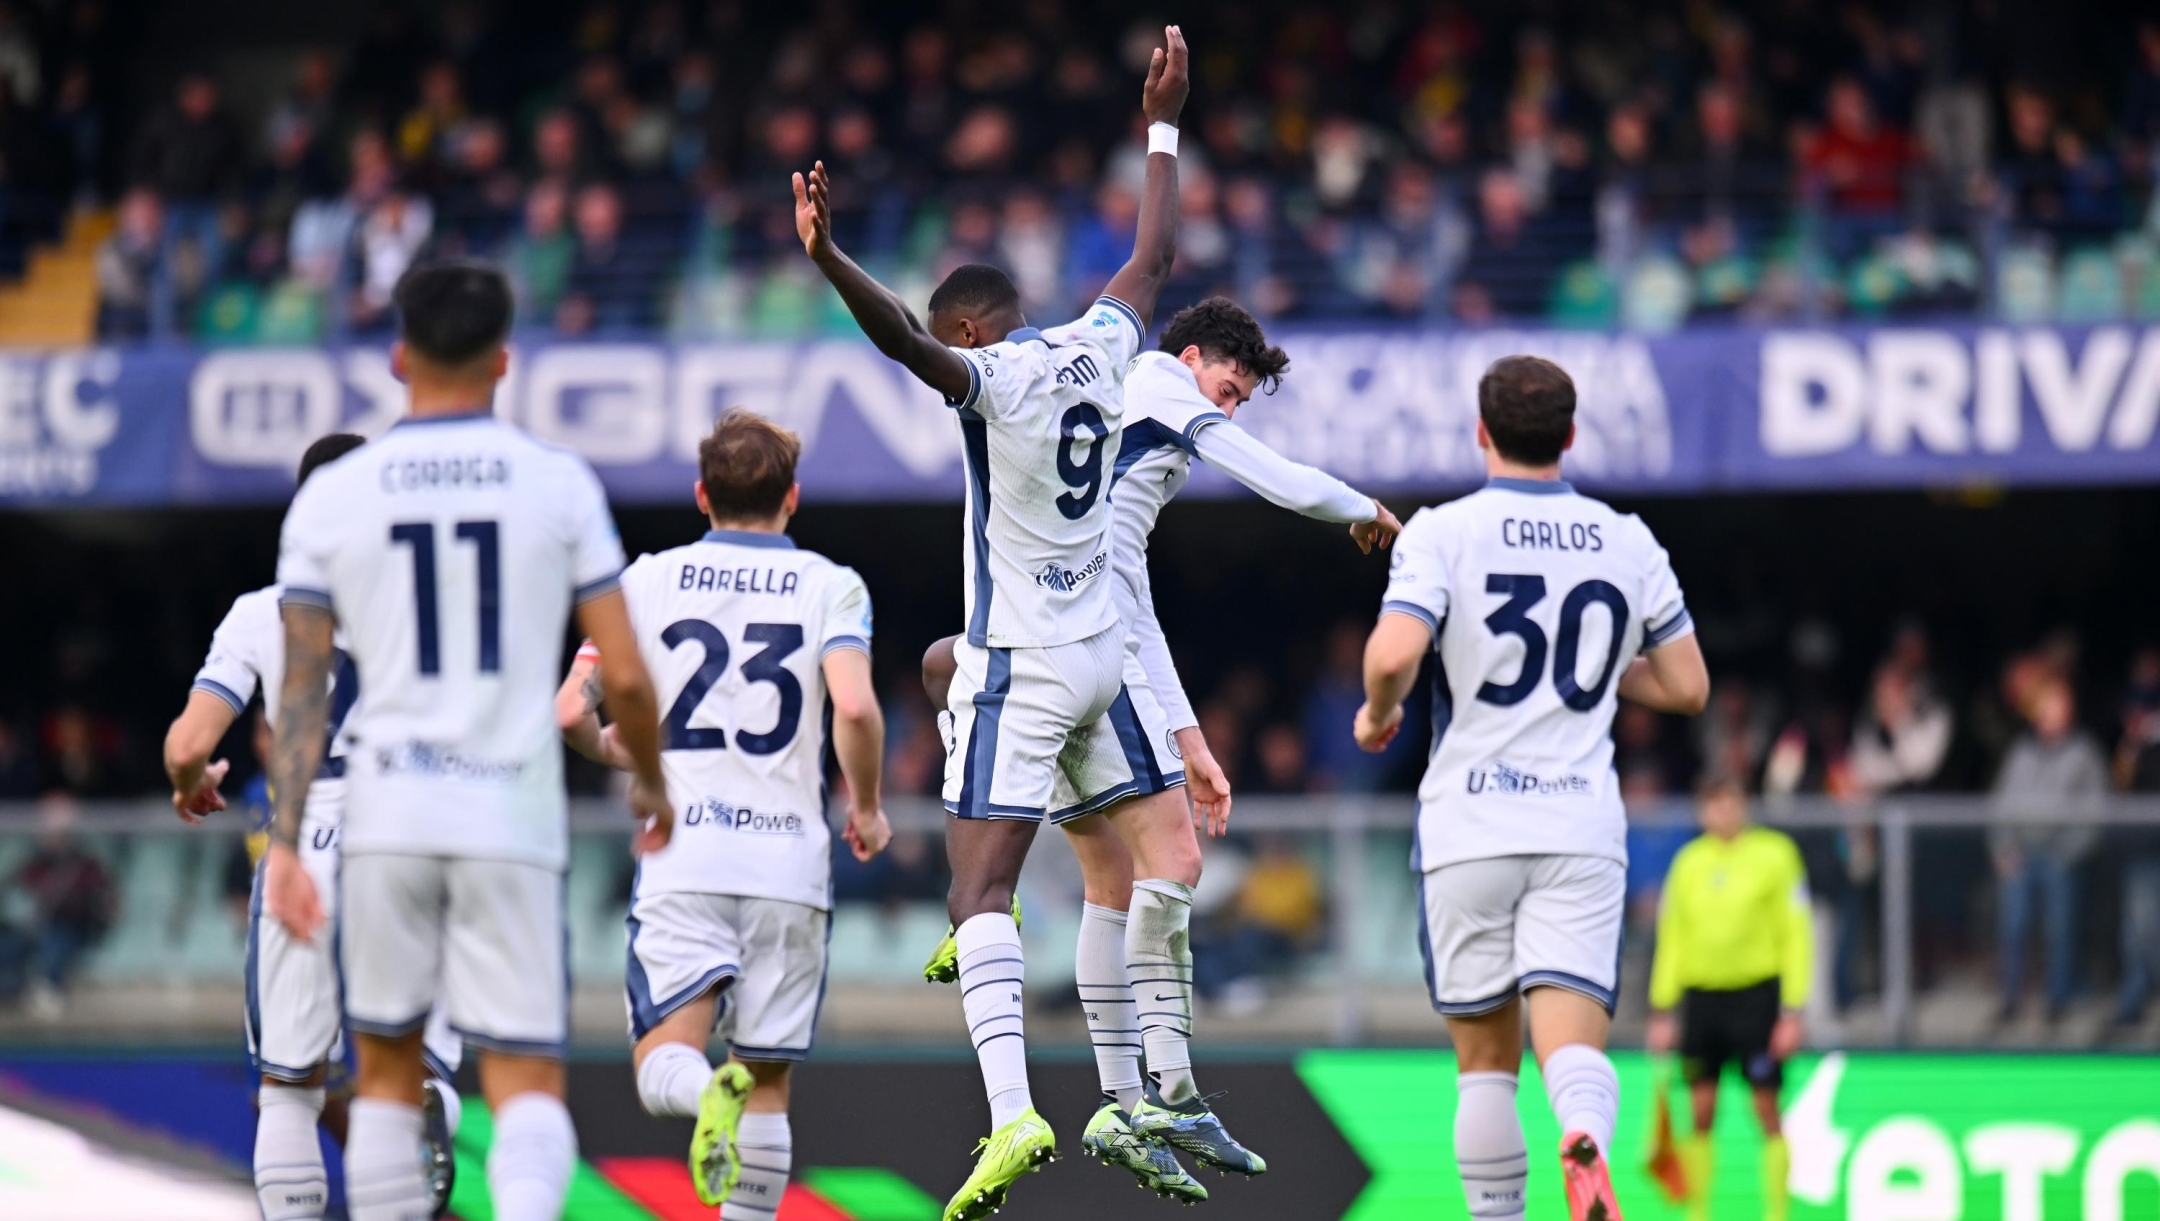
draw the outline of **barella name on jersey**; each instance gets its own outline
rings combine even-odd
[[[715,798],[706,798],[685,808],[683,822],[686,826],[708,825],[753,834],[800,836],[804,834],[805,822],[801,814],[763,812],[733,805]]]
[[[1085,565],[1078,570],[1068,569],[1052,560],[1034,578],[1036,584],[1060,593],[1069,593],[1107,568],[1107,552],[1100,552]]]
[[[1486,768],[1471,768],[1466,774],[1465,785],[1467,792],[1474,795],[1487,792],[1515,796],[1587,795],[1594,791],[1590,779],[1576,774],[1546,777],[1495,761]]]
[[[684,591],[727,591],[739,593],[773,594],[783,596],[793,595],[797,590],[800,575],[797,571],[768,568],[740,567],[729,570],[685,563],[679,571],[678,589]]]

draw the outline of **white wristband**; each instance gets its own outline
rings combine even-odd
[[[1178,153],[1179,129],[1170,123],[1156,122],[1151,124],[1148,130],[1148,150],[1149,154],[1162,153],[1175,157]]]

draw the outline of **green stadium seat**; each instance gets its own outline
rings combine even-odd
[[[1629,272],[1621,288],[1620,311],[1622,325],[1628,330],[1653,334],[1671,332],[1684,322],[1693,304],[1693,287],[1685,265],[1669,255],[1653,254],[1640,259]]]
[[[948,921],[945,904],[925,899],[891,908],[869,903],[842,903],[834,909],[829,947],[829,971],[832,979],[857,984],[901,984],[921,980],[920,966],[947,931]]]
[[[258,329],[260,300],[257,290],[247,283],[226,283],[214,288],[201,305],[196,317],[196,338],[206,346],[233,346],[254,343]]]
[[[1611,277],[1600,263],[1590,258],[1568,264],[1556,279],[1548,309],[1548,320],[1555,326],[1579,329],[1606,329],[1614,325],[1618,315],[1618,290]]]
[[[1848,308],[1854,315],[1865,318],[1877,318],[1886,313],[1908,287],[1908,280],[1896,264],[1880,253],[1869,253],[1855,260],[1847,269],[1844,288]]]
[[[2082,247],[2067,253],[2062,263],[2056,316],[2065,323],[2087,323],[2117,320],[2124,316],[2126,303],[2122,275],[2114,253],[2100,247]]]
[[[2160,319],[2160,242],[2151,234],[2140,232],[2122,235],[2114,244],[2113,251],[2124,283],[2126,304],[2131,316],[2143,320]]]
[[[2036,323],[2049,320],[2054,314],[2056,287],[2056,272],[2052,261],[2045,251],[2031,247],[2018,247],[2004,252],[1998,263],[1996,274],[1996,312],[2003,320],[2016,323]]]

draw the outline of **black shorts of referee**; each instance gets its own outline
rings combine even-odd
[[[1780,1015],[1781,992],[1778,978],[1735,990],[1685,990],[1680,1006],[1681,1034],[1679,1044],[1684,1079],[1690,1084],[1717,1080],[1728,1063],[1736,1063],[1743,1077],[1756,1089],[1782,1087],[1783,1066],[1770,1052],[1771,1035]]]

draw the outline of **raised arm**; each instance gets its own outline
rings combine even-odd
[[[1165,27],[1166,48],[1154,51],[1143,93],[1143,111],[1152,126],[1133,256],[1110,280],[1104,292],[1136,310],[1144,331],[1148,327],[1174,261],[1179,210],[1175,128],[1189,89],[1188,52],[1179,26]],[[1156,125],[1168,126],[1170,132],[1159,135]]]
[[[807,177],[797,172],[793,177],[796,228],[808,254],[837,292],[865,334],[882,353],[905,367],[920,380],[955,403],[968,393],[971,380],[966,363],[957,353],[938,341],[904,303],[839,250],[831,237],[830,180],[822,161],[817,161]]]
[[[164,745],[164,764],[173,787],[172,801],[181,819],[197,824],[207,814],[226,807],[218,788],[229,769],[228,760],[211,761],[211,756],[236,717],[235,709],[224,698],[199,688],[191,691],[187,705],[169,728]]]

